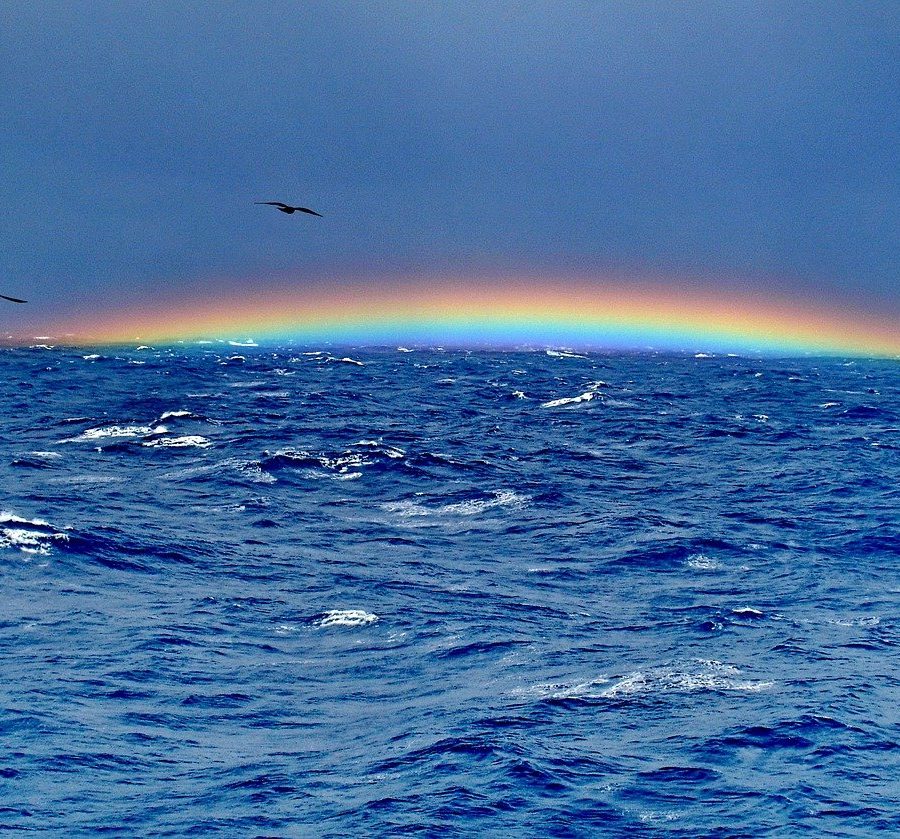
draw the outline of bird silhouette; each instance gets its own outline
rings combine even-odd
[[[291,214],[298,211],[320,217],[323,215],[309,208],[288,205],[282,202],[274,201],[268,201],[266,202],[255,202],[253,203],[275,206],[278,210],[287,214]]]
[[[27,301],[16,298],[5,295],[0,294],[0,298],[1,298],[14,303],[18,303],[20,304],[25,303]]]

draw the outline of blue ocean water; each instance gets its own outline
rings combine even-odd
[[[371,350],[311,351],[217,345],[174,349],[8,349],[0,351],[3,387],[0,444],[0,733],[0,829],[52,835],[397,836],[865,836],[900,832],[900,655],[900,365],[894,361]]]

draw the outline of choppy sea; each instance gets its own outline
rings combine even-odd
[[[900,834],[900,365],[898,361],[352,349],[334,350],[206,345],[192,348],[8,349],[0,351],[0,745],[0,832],[45,835],[222,836],[837,837]]]

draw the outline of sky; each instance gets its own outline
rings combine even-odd
[[[183,297],[265,295],[268,288],[403,277],[424,285],[452,276],[497,283],[519,275],[594,276],[607,285],[650,277],[667,285],[768,299],[777,294],[813,304],[819,299],[900,320],[900,258],[900,15],[892,2],[640,2],[479,0],[346,2],[50,0],[0,5],[0,292],[29,299],[29,305],[0,308],[0,331],[36,330],[96,311],[155,310]],[[325,218],[286,216],[253,201],[280,200],[316,208]]]

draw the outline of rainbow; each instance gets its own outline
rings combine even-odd
[[[115,344],[136,341],[156,344],[210,340],[290,341],[303,344],[398,345],[465,347],[566,347],[587,349],[726,352],[792,355],[842,355],[900,357],[900,324],[895,316],[863,311],[858,308],[742,293],[666,283],[613,282],[609,278],[519,279],[452,279],[430,278],[329,281],[262,284],[246,283],[217,285],[216,300],[200,296],[164,299],[147,306],[101,312],[53,325],[57,335],[67,333],[70,344]]]

